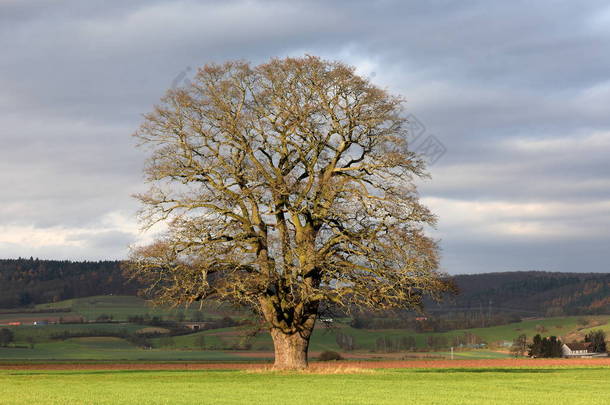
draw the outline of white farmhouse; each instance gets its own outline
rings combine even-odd
[[[563,357],[570,358],[582,358],[603,357],[607,357],[607,353],[596,353],[591,350],[591,342],[585,342],[583,343],[563,343],[562,349]]]

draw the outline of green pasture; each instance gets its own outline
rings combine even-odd
[[[36,361],[190,361],[269,361],[273,358],[271,340],[268,343],[267,357],[250,358],[245,356],[238,350],[230,351],[217,349],[231,342],[231,338],[237,341],[236,335],[223,336],[222,333],[232,333],[236,331],[232,328],[228,328],[215,331],[201,332],[189,335],[172,337],[170,346],[166,345],[162,338],[151,339],[154,349],[145,349],[137,347],[127,340],[116,337],[79,337],[62,340],[49,340],[35,343],[33,349],[27,344],[20,343],[17,347],[10,347],[0,348],[0,362],[23,361],[29,362]],[[454,351],[454,358],[459,359],[500,358],[508,357],[508,354],[485,350],[471,350],[467,351]],[[322,343],[314,341],[310,351],[320,351],[327,347],[334,348],[331,344],[323,344],[329,331],[319,331]],[[450,352],[427,352],[427,356],[449,358]],[[206,347],[203,351],[197,345],[197,337],[204,334]],[[365,350],[354,353],[362,353],[369,354]],[[83,328],[88,325],[75,325]],[[267,335],[262,335],[258,338],[263,339]]]
[[[25,405],[43,403],[51,405],[70,404],[266,404],[369,404],[373,405],[396,404],[550,404],[558,405],[597,404],[610,404],[610,367],[594,368],[555,368],[425,369],[380,370],[351,374],[319,374],[230,371],[18,371],[0,370],[0,403],[7,405]]]
[[[409,336],[414,336],[419,347],[424,347],[426,338],[430,335],[437,336],[445,336],[450,343],[452,337],[468,333],[476,335],[488,343],[503,341],[511,341],[520,334],[525,333],[530,340],[537,332],[547,337],[548,335],[565,336],[578,330],[582,333],[597,329],[605,329],[610,335],[610,327],[607,317],[595,317],[602,325],[591,328],[579,329],[583,327],[576,322],[580,317],[551,318],[534,320],[529,320],[516,323],[486,328],[478,328],[459,330],[441,333],[416,333],[412,331],[395,329],[387,330],[376,330],[356,329],[344,324],[336,324],[329,328],[321,326],[316,329],[312,338],[311,349],[315,351],[328,350],[338,350],[335,336],[337,332],[353,336],[360,350],[374,350],[377,338],[386,337],[393,339]],[[124,331],[131,333],[144,327],[140,325],[124,323],[95,323],[91,324],[58,324],[38,326],[26,325],[9,328],[14,331],[16,342],[26,343],[27,337],[32,337],[38,342],[47,342],[52,335],[67,331],[71,332],[86,331],[117,332]],[[173,345],[177,348],[198,348],[196,341],[199,335],[204,335],[206,347],[225,348],[240,343],[252,330],[246,327],[215,329],[172,338]],[[259,332],[252,340],[252,350],[272,350],[272,344],[269,334],[265,332]],[[151,340],[155,347],[160,346],[161,338]],[[539,332],[540,328],[544,328],[544,332]]]
[[[247,358],[241,357],[239,351],[226,351],[235,348],[244,348],[243,343],[248,341],[252,344],[250,350],[272,352],[273,346],[269,333],[261,332],[252,338],[246,338],[252,330],[246,327],[238,327],[209,330],[180,336],[153,338],[149,340],[154,349],[148,350],[138,347],[126,340],[102,335],[122,333],[133,334],[144,326],[124,323],[62,324],[37,326],[29,325],[11,327],[15,334],[16,345],[21,347],[0,348],[0,360],[139,360],[194,360],[226,361]],[[335,335],[339,332],[355,337],[357,348],[355,354],[360,353],[369,355],[374,352],[376,340],[380,337],[388,337],[395,340],[407,336],[414,336],[419,347],[423,347],[428,333],[419,334],[406,330],[373,330],[355,329],[343,324],[337,323],[330,328],[320,326],[314,331],[309,351],[316,352],[327,350],[344,351],[337,345]],[[446,336],[449,342],[452,336],[467,333],[475,334],[489,343],[502,340],[511,340],[519,334],[524,333],[531,339],[541,327],[545,329],[544,335],[554,334],[562,336],[559,332],[570,333],[583,328],[577,317],[530,320],[502,326],[453,331],[431,335]],[[454,358],[494,358],[509,357],[508,353],[502,353],[489,350],[459,350],[455,349]],[[85,333],[90,334],[100,333],[100,338],[73,338],[65,340],[52,339],[54,335],[60,334],[65,331],[72,334]],[[449,351],[424,353],[431,356],[450,357]],[[597,322],[607,321],[607,318],[596,317]],[[607,323],[593,328],[607,328]],[[34,347],[30,348],[30,342],[34,342]],[[410,353],[403,353],[408,357]]]
[[[450,345],[453,336],[461,336],[467,333],[475,335],[490,345],[498,342],[511,341],[521,334],[526,334],[530,340],[538,333],[544,336],[555,336],[562,337],[578,331],[581,333],[586,330],[578,321],[584,318],[603,325],[589,329],[605,329],[610,336],[610,316],[596,316],[592,317],[563,317],[529,320],[503,325],[484,328],[461,329],[447,332],[431,333],[417,333],[413,331],[396,329],[379,330],[356,329],[344,324],[337,323],[330,327],[318,327],[313,334],[310,348],[315,351],[328,350],[339,350],[335,337],[336,333],[340,332],[354,337],[358,350],[373,350],[379,337],[388,337],[394,340],[409,336],[414,337],[418,348],[425,347],[427,336],[444,336]],[[267,333],[260,333],[254,340],[253,348],[271,346],[271,340]],[[232,338],[226,329],[220,334],[213,330],[203,333],[213,339],[215,335],[226,341]],[[235,339],[243,335],[243,331],[235,330]]]
[[[34,348],[0,348],[0,361],[5,362],[17,361],[17,362],[70,360],[75,361],[85,360],[90,361],[210,361],[218,362],[231,361],[247,361],[248,359],[227,352],[211,350],[184,350],[144,349],[135,347],[124,339],[110,337],[72,338],[57,342],[36,344]]]
[[[32,338],[37,343],[51,342],[53,336],[66,332],[71,334],[86,333],[99,333],[102,335],[105,333],[119,333],[123,332],[132,333],[144,327],[142,325],[113,323],[95,323],[91,324],[62,324],[36,325],[25,325],[8,327],[13,331],[17,343],[24,344],[28,342],[28,338]]]
[[[224,303],[210,302],[200,309],[197,304],[187,308],[182,306],[173,308],[152,305],[150,302],[135,296],[122,296],[109,295],[105,296],[95,296],[66,300],[53,303],[41,304],[34,306],[37,310],[65,308],[70,308],[71,312],[56,315],[60,316],[70,316],[79,315],[88,320],[94,320],[101,315],[109,315],[116,321],[125,321],[131,316],[142,316],[146,315],[163,317],[165,319],[177,319],[181,313],[187,320],[194,319],[198,313],[208,320],[228,316],[241,318],[247,315],[243,312]],[[21,315],[11,314],[12,319]],[[38,317],[45,316],[38,314],[31,314]],[[49,316],[55,315],[50,312]]]
[[[198,311],[194,309],[157,307],[138,297],[132,296],[91,296],[93,297],[78,298],[46,304],[41,304],[36,306],[37,309],[59,308],[71,308],[71,315],[79,315],[88,320],[95,320],[101,315],[111,316],[113,320],[120,321],[125,321],[131,316],[142,316],[146,315],[166,318],[176,318],[180,313],[184,314],[185,318],[191,318]],[[208,314],[208,318],[214,317],[213,314]]]
[[[333,328],[354,336],[361,347],[365,349],[373,348],[378,337],[383,336],[394,338],[411,335],[415,337],[419,347],[423,347],[426,337],[431,334],[445,337],[450,340],[452,336],[472,333],[489,343],[501,341],[511,341],[523,332],[529,338],[538,333],[547,336],[553,335],[563,337],[575,332],[587,331],[587,326],[580,323],[583,319],[602,325],[589,329],[604,329],[610,334],[610,316],[575,316],[525,320],[521,322],[493,327],[458,330],[442,333],[418,333],[408,330],[372,330],[354,329],[341,322],[336,322]],[[141,298],[132,296],[92,296],[94,297],[79,298],[53,303],[36,305],[36,309],[40,310],[52,308],[70,308],[72,312],[66,313],[49,314],[49,316],[61,316],[80,315],[89,320],[95,320],[101,315],[111,316],[114,321],[125,321],[131,316],[159,316],[165,319],[176,319],[182,316],[186,319],[192,319],[198,315],[208,319],[218,318],[227,315],[239,318],[248,315],[225,304],[209,303],[200,312],[198,308],[170,308],[156,307]],[[317,332],[313,342],[314,350],[337,349],[334,339],[334,333]],[[0,315],[0,318],[9,319],[45,317],[40,314],[12,314]],[[270,343],[268,337],[255,337],[254,344],[266,349]]]
[[[128,341],[107,335],[123,336],[132,335],[144,326],[124,322],[128,317],[138,315],[161,316],[165,319],[175,318],[181,310],[187,319],[194,315],[194,310],[160,308],[152,306],[140,298],[131,296],[95,296],[39,305],[34,309],[71,308],[70,315],[81,315],[88,319],[94,319],[103,314],[113,317],[114,323],[55,324],[35,326],[31,325],[11,326],[17,347],[0,348],[0,360],[78,360],[82,359],[101,360],[168,360],[207,360],[220,361],[241,359],[239,351],[227,352],[236,349],[248,348],[254,351],[273,352],[273,345],[268,332],[261,332],[251,337],[252,328],[244,326],[209,330],[180,336],[151,338],[152,350],[145,350]],[[520,334],[526,334],[529,340],[538,332],[544,336],[554,335],[559,337],[581,335],[593,329],[604,329],[610,335],[609,315],[603,316],[576,316],[526,320],[521,322],[493,327],[458,330],[440,333],[417,333],[411,330],[400,329],[378,330],[355,329],[349,326],[346,320],[335,319],[329,328],[319,323],[311,340],[310,351],[317,352],[328,350],[342,352],[336,341],[336,333],[342,333],[355,338],[356,352],[369,355],[376,350],[376,341],[383,336],[397,342],[404,337],[413,336],[419,349],[426,347],[427,336],[445,337],[447,344],[451,344],[452,337],[467,333],[475,335],[493,347],[494,343],[511,341]],[[206,319],[230,315],[237,318],[246,316],[225,305],[210,304],[201,312]],[[509,354],[485,350],[455,350],[454,358],[490,358],[505,357]],[[75,338],[64,340],[53,338],[64,332],[72,336],[81,334],[100,338],[96,341],[89,338]],[[433,356],[449,357],[449,351],[437,353],[425,353]],[[12,311],[5,316],[16,317],[20,315]],[[23,314],[29,316],[45,316],[40,314]]]
[[[453,336],[460,336],[469,333],[479,337],[488,344],[505,341],[511,341],[521,334],[525,334],[531,340],[533,336],[539,333],[543,336],[555,336],[562,337],[578,331],[581,333],[588,330],[603,329],[610,335],[610,315],[602,316],[586,316],[560,317],[526,320],[520,322],[497,326],[482,328],[463,329],[436,333],[416,333],[412,331],[395,329],[385,330],[375,330],[357,329],[344,325],[336,325],[334,330],[339,330],[344,333],[355,337],[357,345],[367,349],[375,348],[375,342],[379,337],[386,336],[393,339],[408,336],[415,337],[418,347],[423,347],[427,336],[445,336],[450,343]],[[325,333],[321,328],[315,336],[314,344],[318,344],[321,349],[329,349],[336,350],[336,344],[334,340],[334,333]],[[578,322],[583,319],[602,325],[583,329],[583,325]]]

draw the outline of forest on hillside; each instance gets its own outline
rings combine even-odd
[[[457,296],[450,297],[440,305],[431,304],[430,308],[435,311],[466,311],[484,314],[493,313],[518,313],[524,316],[554,316],[610,313],[610,273],[571,273],[532,271],[522,271],[518,272],[503,272],[453,276],[460,292]]]
[[[449,314],[454,319],[462,319],[464,323],[472,323],[479,326],[501,315],[505,318],[512,315],[527,316],[552,316],[598,314],[610,314],[610,273],[565,273],[533,271],[461,275],[453,276],[460,291],[458,295],[449,297],[442,303],[426,302],[426,310],[431,316]],[[0,260],[0,308],[22,307],[80,297],[110,294],[135,295],[140,286],[127,280],[122,272],[120,261],[60,261],[19,258]],[[380,316],[370,314],[367,318]]]
[[[31,259],[18,258],[18,259],[0,260],[0,308],[9,308],[29,306],[36,304],[54,302],[66,299],[105,294],[122,294],[131,295],[136,294],[138,286],[123,276],[119,261],[84,261],[80,262]]]

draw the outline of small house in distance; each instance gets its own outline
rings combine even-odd
[[[563,343],[562,349],[563,357],[570,358],[584,358],[603,357],[607,357],[607,353],[598,353],[591,351],[591,342],[584,342],[582,343]]]

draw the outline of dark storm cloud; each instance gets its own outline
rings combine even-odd
[[[67,0],[50,2],[9,0],[0,3],[0,185],[2,189],[0,255],[81,258],[120,257],[138,234],[133,218],[137,206],[130,195],[143,188],[141,173],[144,152],[135,149],[130,134],[181,72],[191,75],[196,67],[208,62],[242,58],[258,63],[273,57],[310,53],[351,63],[376,83],[408,98],[407,111],[416,115],[448,150],[431,168],[433,180],[422,185],[422,195],[440,217],[437,233],[443,240],[444,268],[452,273],[536,268],[554,270],[603,270],[609,256],[603,253],[610,240],[610,191],[610,113],[610,8],[603,2],[586,2],[384,1],[142,1],[120,2]],[[576,268],[576,258],[586,254],[586,268]]]

